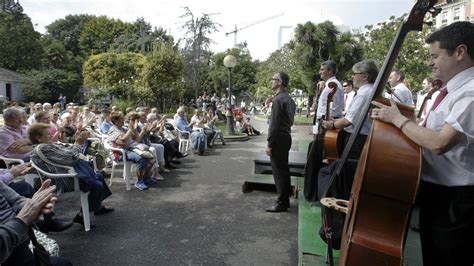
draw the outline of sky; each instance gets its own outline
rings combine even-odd
[[[128,22],[133,22],[139,17],[144,17],[146,21],[154,27],[161,27],[173,35],[176,41],[183,36],[184,31],[180,29],[186,19],[178,18],[185,13],[183,7],[188,6],[196,17],[200,17],[203,13],[212,14],[212,19],[221,24],[220,31],[210,35],[214,42],[211,46],[212,52],[222,52],[234,46],[234,34],[226,36],[225,33],[234,30],[236,24],[238,29],[251,24],[255,24],[237,32],[237,43],[246,42],[251,55],[254,59],[265,60],[273,52],[279,48],[279,33],[281,28],[282,43],[286,43],[291,39],[294,29],[298,24],[310,21],[317,23],[329,20],[337,25],[341,25],[353,29],[362,29],[366,25],[371,25],[387,20],[391,16],[399,16],[410,11],[414,2],[409,0],[395,0],[391,1],[369,0],[358,1],[354,0],[271,0],[241,0],[237,1],[217,0],[136,0],[132,1],[114,0],[19,0],[26,14],[31,18],[36,30],[42,33],[46,31],[45,26],[70,14],[79,14],[102,15]],[[277,16],[261,23],[257,23],[272,16]]]

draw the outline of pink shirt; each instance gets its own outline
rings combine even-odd
[[[6,125],[0,128],[0,155],[10,158],[21,159],[29,162],[31,152],[29,152],[22,154],[13,153],[6,150],[17,140],[22,139],[27,139],[27,127],[22,124],[20,129],[16,129]]]

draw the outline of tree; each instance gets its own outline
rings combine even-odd
[[[256,76],[257,68],[259,63],[256,61],[252,61],[252,58],[246,50],[238,48],[227,49],[227,52],[219,53],[213,55],[211,65],[210,71],[208,76],[210,85],[213,91],[214,92],[222,94],[224,93],[224,89],[228,87],[228,71],[223,64],[223,60],[226,55],[230,54],[235,56],[237,60],[237,65],[232,69],[233,90],[233,94],[237,95],[241,92],[253,91],[256,83]]]
[[[316,25],[311,22],[298,25],[295,31],[295,40],[290,43],[290,47],[295,51],[295,56],[300,63],[301,71],[303,75],[306,89],[310,95],[314,95],[314,89],[320,78],[319,73],[320,64],[325,61],[330,59],[335,61],[338,66],[338,72],[337,76],[340,78],[345,78],[347,73],[354,64],[362,59],[363,53],[361,46],[353,37],[350,33],[340,33],[332,22],[326,21]]]
[[[105,53],[97,55],[91,55],[84,63],[83,69],[84,85],[86,86],[88,94],[92,97],[96,97],[110,95],[120,99],[134,100],[138,101],[146,96],[145,84],[143,82],[143,70],[146,63],[146,59],[144,55],[136,53],[124,53],[120,54],[112,53]]]
[[[111,19],[105,16],[101,16],[99,17],[93,17],[85,23],[84,28],[81,33],[79,42],[80,46],[86,54],[93,54],[106,53],[109,49],[109,48],[115,41],[118,38],[122,35],[129,35],[134,33],[135,27],[129,23],[125,23],[120,20]]]
[[[288,87],[290,89],[305,89],[306,86],[303,80],[303,74],[301,70],[299,61],[297,59],[295,52],[291,49],[289,44],[285,44],[282,48],[277,50],[271,54],[267,60],[260,64],[256,76],[256,86],[259,90],[254,93],[260,98],[268,95],[269,91],[271,94],[271,85],[269,81],[273,74],[281,71],[285,72],[289,74],[290,80]],[[267,90],[262,89],[267,87]],[[265,96],[263,93],[267,93]]]
[[[421,86],[423,79],[431,75],[431,70],[428,64],[430,57],[429,50],[424,44],[424,40],[428,33],[432,31],[432,27],[424,27],[422,32],[410,32],[406,37],[403,44],[394,67],[404,71],[411,89],[416,92],[422,88]],[[398,18],[390,17],[389,21],[379,23],[375,26],[366,26],[366,32],[359,35],[366,57],[373,59],[381,63],[383,62],[399,28],[406,15],[404,15]]]
[[[91,19],[95,17],[90,15],[84,14],[79,15],[67,15],[65,18],[57,20],[47,26],[46,27],[47,31],[47,35],[63,44],[64,48],[68,51],[72,52],[74,56],[79,56],[77,55],[85,56],[80,46],[80,40],[81,34],[85,26]]]
[[[57,69],[46,69],[44,70],[33,70],[27,73],[22,89],[23,94],[27,97],[27,100],[38,102],[48,102],[52,103],[57,102],[60,92],[69,99],[75,99],[82,82],[81,81],[80,76],[73,72]]]
[[[40,66],[40,63],[42,51],[40,41],[40,34],[34,30],[33,26],[29,17],[21,12],[0,12],[0,67],[1,67],[16,71],[23,71],[36,68]]]
[[[179,91],[173,89],[181,79],[183,74],[184,64],[183,57],[180,55],[178,50],[169,44],[164,44],[156,48],[155,51],[147,57],[147,61],[143,73],[144,83],[146,87],[146,93],[153,99],[149,102],[154,102],[158,106],[162,106],[162,110],[166,110],[166,104],[173,101],[169,101],[179,95]]]
[[[179,17],[187,19],[182,28],[186,30],[185,37],[185,46],[183,52],[185,59],[185,80],[189,87],[189,84],[195,91],[195,97],[197,100],[198,94],[201,90],[201,86],[206,79],[205,72],[209,72],[209,65],[212,53],[210,52],[209,47],[212,42],[208,35],[219,30],[222,25],[210,19],[213,14],[202,13],[202,17],[195,17],[194,15],[188,7],[184,7],[185,14]]]
[[[111,50],[117,52],[137,52],[148,53],[153,52],[154,47],[159,45],[163,43],[169,43],[173,44],[174,41],[172,36],[168,35],[164,29],[160,27],[152,29],[152,26],[143,19],[145,18],[138,18],[132,25],[134,29],[132,33],[128,33],[120,36],[115,39],[111,46]]]

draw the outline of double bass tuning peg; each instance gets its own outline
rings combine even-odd
[[[433,7],[427,11],[432,15],[432,18],[436,17],[441,11],[442,9],[438,7]]]
[[[434,22],[432,21],[426,21],[423,23],[429,26],[433,26],[434,24]]]

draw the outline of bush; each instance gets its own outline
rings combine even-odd
[[[132,107],[135,111],[136,103],[134,101],[130,100],[115,100],[111,106],[116,106],[118,109],[119,110],[125,114],[126,110],[128,107]]]

